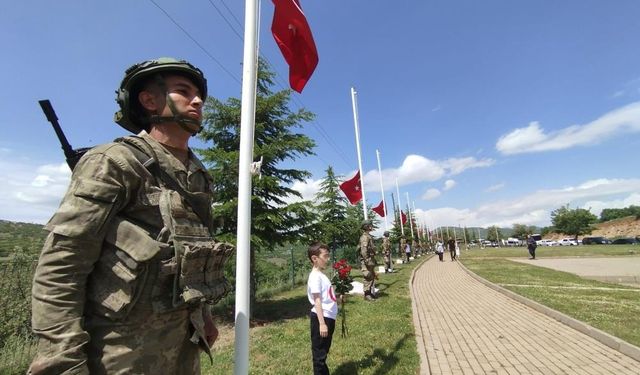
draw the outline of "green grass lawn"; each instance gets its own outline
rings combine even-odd
[[[474,251],[465,254],[461,261],[469,270],[490,281],[523,296],[554,309],[640,347],[640,289],[614,284],[585,279],[573,274],[496,258],[499,255],[491,255],[491,259],[480,256],[472,257],[468,255]],[[583,246],[574,248],[575,252],[589,251],[589,256],[604,256],[610,251],[618,253],[617,246],[604,246],[600,249],[596,246]],[[512,257],[511,250],[488,250],[496,254],[504,253],[504,256]]]
[[[611,256],[636,256],[640,255],[640,246],[636,245],[584,245],[580,246],[538,246],[536,250],[536,257],[544,258],[545,257],[588,257]],[[497,257],[501,258],[506,257],[530,257],[526,247],[516,247],[488,248],[482,249],[473,246],[470,251],[463,251],[462,258],[492,258]]]
[[[425,257],[406,265],[396,265],[397,273],[380,275],[376,285],[380,290],[379,299],[368,303],[360,296],[349,296],[346,305],[348,336],[344,339],[340,333],[341,317],[337,321],[332,345],[327,363],[332,374],[415,374],[420,369],[412,317],[409,281],[411,272]],[[250,336],[250,374],[312,374],[308,313],[310,306],[306,297],[306,282],[293,290],[277,294],[268,299],[259,301],[255,307]],[[232,374],[234,350],[233,328],[230,322],[222,321],[220,325],[221,336],[214,348],[213,366],[206,356],[202,357],[202,374]],[[353,270],[356,281],[362,281],[360,273]]]

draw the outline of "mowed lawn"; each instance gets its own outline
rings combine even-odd
[[[420,368],[412,316],[409,281],[412,270],[427,258],[423,257],[407,265],[396,265],[397,273],[380,275],[376,285],[380,290],[378,299],[372,302],[364,301],[361,295],[348,296],[346,306],[348,337],[341,337],[341,317],[338,318],[328,361],[329,370],[333,374],[416,374]],[[255,307],[250,334],[250,374],[312,374],[308,311],[311,307],[306,297],[306,282],[293,290],[277,294],[266,300],[259,301]],[[201,356],[203,374],[233,374],[234,349],[233,328],[228,315],[219,325],[221,335],[214,348],[212,365],[206,355]],[[357,281],[363,282],[360,272],[355,269],[352,273]]]
[[[529,256],[525,248],[494,249],[474,250],[464,252],[461,260],[469,270],[494,283],[521,295],[552,308],[635,345],[640,347],[640,289],[622,285],[585,279],[573,274],[508,260],[508,258]],[[590,246],[537,248],[536,258],[555,257],[603,257],[614,256],[619,257],[640,255],[640,247],[632,245],[596,245]]]

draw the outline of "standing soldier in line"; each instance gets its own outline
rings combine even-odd
[[[364,298],[369,301],[377,297],[373,292],[373,288],[375,276],[375,267],[376,263],[375,256],[375,247],[372,236],[368,233],[374,228],[370,220],[364,220],[362,223],[361,228],[363,232],[359,240],[359,251],[361,263],[361,269],[364,279]]]
[[[385,267],[385,273],[390,273],[392,272],[391,251],[391,243],[389,237],[390,234],[389,231],[385,231],[383,235],[382,248],[384,257]]]
[[[398,253],[399,258],[404,262],[403,258],[405,257],[406,240],[403,234],[400,238]]]
[[[164,374],[187,375],[200,374],[200,350],[208,353],[218,334],[211,316],[211,306],[230,289],[223,275],[224,264],[233,247],[213,240],[211,206],[214,183],[204,166],[188,146],[189,139],[201,130],[202,110],[207,94],[206,80],[201,70],[186,62],[167,57],[136,64],[129,68],[117,92],[118,111],[115,122],[136,135],[93,148],[84,155],[73,170],[70,186],[60,206],[45,228],[50,232],[44,245],[35,273],[32,292],[32,328],[38,340],[38,349],[28,374]]]

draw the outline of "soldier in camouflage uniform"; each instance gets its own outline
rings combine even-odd
[[[376,263],[375,256],[375,247],[372,236],[368,233],[374,228],[370,220],[366,220],[362,222],[361,228],[363,232],[359,240],[359,252],[361,263],[361,270],[363,274],[364,282],[364,288],[363,286],[365,300],[371,300],[377,297],[373,292],[375,274],[375,267]]]
[[[210,306],[227,292],[228,285],[223,275],[223,266],[234,247],[213,240],[211,233],[212,180],[203,165],[188,147],[189,138],[200,130],[203,104],[207,94],[206,81],[201,71],[185,61],[163,58],[137,64],[128,69],[117,93],[117,101],[121,109],[116,115],[116,122],[136,135],[94,148],[85,154],[73,171],[70,186],[58,210],[46,226],[50,233],[43,248],[35,274],[32,297],[32,327],[38,339],[38,350],[29,370],[30,374],[200,374],[200,349],[208,353],[218,333],[212,320]]]
[[[382,247],[385,265],[385,273],[389,273],[393,271],[392,269],[391,242],[389,238],[390,234],[387,230],[383,234]]]
[[[400,238],[398,253],[399,258],[404,262],[403,258],[405,257],[406,240],[403,234]]]

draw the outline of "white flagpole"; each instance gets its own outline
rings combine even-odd
[[[253,158],[253,151],[255,116],[257,67],[257,0],[245,0],[245,18],[241,116],[238,183],[238,206],[236,276],[235,318],[235,337],[234,374],[239,375],[248,374],[249,366],[249,328],[250,306],[250,244],[251,222],[251,190],[252,184],[250,168]]]
[[[399,191],[399,187],[397,177],[395,181],[396,183],[396,187],[398,200],[399,218],[401,229],[401,235],[404,236],[404,229],[402,221],[402,208],[400,196]],[[403,251],[405,250],[403,249],[402,249]]]
[[[381,169],[380,154],[379,150],[376,149],[376,153],[378,166],[380,181],[381,193],[385,216],[384,215],[385,225],[385,231],[388,230],[388,225],[386,207],[385,196],[384,192],[382,176]]]
[[[409,213],[409,218],[411,234],[412,238],[413,238],[414,235],[412,218],[410,206],[409,192],[404,192],[406,193],[407,203]]]
[[[362,197],[363,210],[364,214],[364,219],[367,220],[368,219],[364,185],[364,178],[362,164],[360,144],[359,133],[358,115],[357,106],[357,102],[356,97],[357,93],[353,87],[351,87],[351,92],[353,112],[356,143],[357,148],[358,164],[360,173],[360,177]]]

